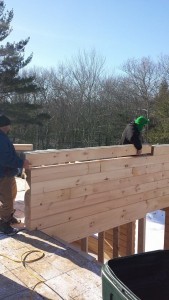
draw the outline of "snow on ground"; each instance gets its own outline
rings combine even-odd
[[[147,214],[146,219],[146,235],[145,250],[148,251],[154,250],[163,249],[164,245],[164,228],[165,216],[165,212],[161,210],[158,210]]]

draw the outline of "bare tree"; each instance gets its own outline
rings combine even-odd
[[[148,57],[143,57],[143,58],[139,60],[133,59],[128,60],[122,67],[122,69],[126,74],[129,83],[133,90],[133,94],[135,98],[135,101],[137,101],[139,105],[139,108],[146,109],[150,114],[151,104],[156,94],[160,84],[161,78],[159,71],[158,64],[156,64]]]

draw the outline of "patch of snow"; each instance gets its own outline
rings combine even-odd
[[[156,222],[154,223],[164,224],[165,220],[165,212],[161,210],[158,210],[147,214],[146,219],[148,220],[146,221]]]
[[[164,230],[165,216],[165,212],[161,210],[158,210],[147,214],[146,219],[146,236],[145,247],[145,251],[149,251],[163,249],[164,247]]]

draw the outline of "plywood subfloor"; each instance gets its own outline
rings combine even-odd
[[[25,230],[12,237],[7,237],[0,233],[0,299],[17,300],[30,299],[37,300],[42,299],[63,300],[87,300],[91,299],[96,300],[101,300],[101,279],[100,275],[101,271],[101,266],[91,257],[75,249],[69,245],[54,239],[38,231],[28,232]],[[25,268],[22,263],[18,263],[8,259],[4,256],[20,260],[23,253],[24,253],[30,250],[39,250],[44,252],[45,256],[40,260],[31,263]],[[41,254],[34,252],[27,259],[32,259],[36,258]],[[45,281],[40,284],[40,280]]]
[[[16,211],[15,215],[23,221],[18,227],[25,229],[12,237],[8,237],[0,233],[0,299],[17,300],[62,300],[90,300],[101,300],[101,265],[96,262],[94,258],[59,240],[54,239],[39,231],[27,231],[24,227],[24,181],[20,179],[17,179],[18,193],[15,204]],[[18,263],[8,259],[7,257],[14,259],[20,260],[23,254],[31,250],[36,250],[43,251],[45,255],[43,258],[37,261],[26,265],[26,269],[22,263]],[[34,252],[26,259],[33,259],[38,257],[41,253]]]

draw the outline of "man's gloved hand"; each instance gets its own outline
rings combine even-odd
[[[141,150],[137,150],[136,155],[141,155],[142,151],[142,148]]]
[[[25,159],[24,161],[23,168],[26,169],[30,169],[31,164],[30,164],[29,160]]]

